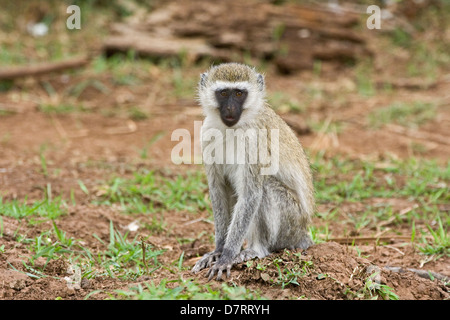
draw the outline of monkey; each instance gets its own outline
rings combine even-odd
[[[201,129],[201,145],[213,214],[215,230],[215,250],[204,255],[194,266],[191,271],[197,273],[204,268],[210,268],[206,274],[209,282],[217,273],[217,280],[221,280],[223,273],[229,278],[231,268],[235,265],[256,258],[262,258],[278,250],[299,248],[304,250],[313,244],[308,228],[315,210],[314,192],[312,174],[309,161],[300,142],[292,130],[270,106],[266,101],[265,82],[264,76],[253,67],[241,63],[231,62],[213,66],[201,75],[198,87],[198,99],[205,117]],[[279,163],[277,172],[262,174],[262,169],[267,168],[267,156],[259,161],[248,161],[255,152],[247,148],[231,148],[238,156],[243,154],[245,161],[240,163],[223,160],[230,154],[228,149],[225,154],[217,153],[214,161],[206,162],[205,151],[213,145],[218,150],[239,138],[227,132],[248,131],[252,129],[267,141],[274,142],[273,132],[278,132],[278,143],[258,143],[256,153],[264,150],[266,155],[277,155]],[[214,139],[207,133],[212,130],[224,134],[225,139]],[[247,141],[256,134],[248,134],[243,137]],[[241,250],[245,241],[247,245],[245,249]]]

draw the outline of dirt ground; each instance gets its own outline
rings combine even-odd
[[[118,207],[94,204],[96,188],[113,176],[130,177],[137,168],[184,172],[188,170],[203,170],[200,165],[174,165],[170,160],[170,153],[176,142],[171,141],[171,133],[178,128],[185,128],[192,132],[194,121],[202,121],[202,115],[194,96],[187,98],[166,97],[164,90],[165,84],[157,81],[164,70],[153,67],[144,81],[134,86],[109,86],[111,90],[105,93],[90,86],[76,98],[89,108],[89,112],[47,113],[39,109],[39,102],[46,97],[45,83],[50,83],[58,95],[64,96],[64,89],[91,77],[109,84],[107,76],[91,74],[88,66],[85,71],[61,75],[57,74],[18,80],[10,90],[0,92],[0,106],[13,107],[15,112],[0,114],[0,193],[4,202],[18,199],[32,202],[45,198],[50,184],[53,197],[76,198],[76,205],[69,205],[68,213],[54,221],[68,236],[82,241],[84,247],[94,251],[102,246],[94,234],[107,242],[111,220],[121,230],[134,221],[144,224],[152,219],[147,213],[122,214]],[[269,67],[266,74],[268,92],[283,92],[301,99],[305,88],[314,87],[330,97],[311,101],[311,108],[304,113],[282,113],[286,119],[305,124],[306,118],[326,123],[328,118],[343,124],[339,132],[311,131],[297,135],[310,154],[322,151],[328,157],[336,155],[347,158],[376,160],[388,156],[403,159],[413,156],[438,160],[442,165],[448,161],[450,153],[448,138],[450,123],[449,93],[450,85],[448,70],[443,71],[431,88],[399,88],[367,97],[355,92],[354,70],[324,63],[320,78],[308,71],[291,75],[281,75]],[[419,269],[450,276],[450,258],[446,256],[424,263],[426,258],[410,242],[393,237],[389,244],[360,243],[356,251],[355,246],[330,241],[314,245],[304,252],[275,252],[281,267],[303,266],[303,261],[312,261],[308,275],[298,280],[299,285],[273,286],[271,280],[278,277],[278,269],[271,257],[258,262],[267,264],[265,271],[257,268],[258,261],[233,268],[229,282],[255,290],[270,299],[352,299],[375,267],[380,271],[380,283],[393,289],[400,299],[424,300],[429,299],[442,300],[450,298],[448,288],[443,281],[421,277],[407,268]],[[164,248],[164,253],[158,258],[162,265],[171,265],[184,252],[183,266],[189,269],[174,274],[168,268],[160,268],[149,275],[127,281],[106,277],[86,278],[78,289],[68,288],[66,280],[69,264],[64,259],[51,261],[45,268],[45,277],[36,279],[27,275],[22,260],[30,254],[25,244],[16,241],[17,232],[31,238],[52,227],[51,221],[34,224],[3,216],[0,243],[6,250],[0,254],[0,299],[83,299],[90,293],[97,290],[89,299],[102,299],[110,297],[107,293],[152,281],[196,278],[199,283],[206,284],[205,272],[193,276],[189,271],[199,256],[214,249],[206,234],[213,234],[214,227],[208,220],[209,212],[192,213],[174,210],[164,213],[165,231],[152,234],[147,230],[132,231],[131,236],[138,234],[148,236],[148,242],[158,248]],[[396,100],[446,103],[447,107],[438,108],[437,116],[413,132],[395,127],[371,129],[365,119],[369,112]],[[133,120],[119,113],[106,117],[104,111],[117,111],[117,105],[130,105],[130,101],[150,116],[144,120]],[[388,199],[396,211],[409,207],[412,203],[403,199]],[[343,203],[339,212],[358,212],[358,203]],[[334,236],[345,236],[339,222],[329,224]],[[408,235],[408,225],[402,226],[397,224],[391,235]],[[203,70],[198,65],[183,70],[187,76],[194,76]],[[48,175],[43,175],[41,154],[45,154]],[[325,212],[330,204],[318,204],[318,212]],[[372,230],[363,230],[357,236],[373,236]],[[91,193],[87,194],[79,187],[80,179]],[[385,267],[402,267],[405,272],[396,272]],[[180,238],[198,240],[185,244],[179,243]],[[319,217],[314,217],[313,225],[324,224]],[[162,136],[149,146],[148,140],[158,135]],[[339,92],[344,92],[342,100],[334,99]],[[220,282],[209,282],[212,287],[220,287]],[[146,159],[140,155],[145,148],[148,155]],[[36,268],[46,261],[37,259]]]

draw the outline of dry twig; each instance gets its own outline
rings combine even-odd
[[[422,270],[411,268],[394,267],[390,266],[385,266],[384,269],[388,270],[393,272],[402,273],[409,271],[415,273],[419,276],[423,278],[429,279],[431,280],[435,278],[442,281],[446,282],[450,281],[450,279],[448,276],[438,273],[427,270]]]
[[[83,66],[87,64],[90,60],[87,56],[79,58],[74,58],[69,60],[54,62],[48,62],[35,65],[21,66],[8,67],[0,69],[0,80],[11,80],[22,77],[31,76],[36,76],[53,72],[57,72],[62,71],[68,69],[78,68]]]

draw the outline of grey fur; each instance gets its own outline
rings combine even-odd
[[[214,214],[216,249],[202,257],[191,270],[196,273],[205,268],[211,267],[207,274],[210,279],[216,275],[219,280],[225,270],[228,276],[233,265],[257,257],[261,258],[277,250],[299,248],[306,249],[313,243],[308,232],[308,227],[315,209],[312,179],[308,160],[296,136],[283,120],[264,102],[264,78],[251,68],[245,69],[251,94],[256,95],[252,99],[256,104],[243,111],[252,115],[250,120],[238,122],[235,126],[244,130],[252,128],[270,130],[279,129],[279,172],[273,175],[261,175],[260,170],[263,165],[259,163],[231,164],[205,164],[205,169],[208,180],[211,201]],[[232,77],[241,79],[237,73],[243,67],[235,68],[235,64],[218,65],[214,80],[201,78],[199,88],[201,97],[206,97],[205,92],[217,81],[224,81],[216,74],[227,74],[228,70],[233,70]],[[215,109],[208,109],[202,130],[216,127],[220,130],[225,130],[215,118]],[[204,101],[200,98],[201,106],[210,105],[215,101]],[[201,141],[203,149],[211,143],[211,141]],[[243,242],[247,240],[247,249],[242,250]],[[250,157],[246,148],[246,160]],[[270,154],[270,142],[267,146]],[[269,132],[267,139],[271,138]]]

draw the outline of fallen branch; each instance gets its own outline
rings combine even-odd
[[[194,61],[203,57],[216,57],[227,61],[231,59],[229,54],[214,48],[207,44],[204,40],[200,39],[168,38],[158,38],[154,36],[135,34],[129,35],[112,36],[106,39],[103,45],[103,49],[107,55],[117,52],[127,52],[128,50],[132,50],[141,56],[160,57],[178,56],[184,52]]]
[[[91,60],[87,57],[82,57],[80,58],[75,58],[68,60],[56,62],[50,62],[33,65],[9,67],[0,69],[0,80],[11,80],[22,77],[31,76],[36,76],[53,72],[57,72],[68,69],[78,68],[84,66]]]
[[[432,280],[435,278],[439,280],[444,281],[446,282],[450,280],[448,276],[438,273],[426,270],[421,270],[412,268],[408,268],[396,267],[387,266],[383,268],[386,270],[399,273],[404,273],[408,271],[415,273],[420,277]]]
[[[422,79],[409,79],[404,79],[381,80],[374,81],[377,88],[381,88],[390,87],[396,89],[420,90],[423,90],[435,88],[439,82],[433,81],[434,82],[429,81],[425,81]]]
[[[411,236],[383,236],[381,237],[353,237],[331,238],[326,241],[331,242],[336,242],[340,244],[349,244],[367,242],[390,242],[396,240],[411,240]]]

